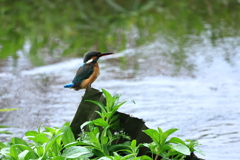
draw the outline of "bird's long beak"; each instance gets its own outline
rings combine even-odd
[[[99,57],[110,55],[115,53],[101,53]]]

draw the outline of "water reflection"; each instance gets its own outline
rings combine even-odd
[[[236,46],[238,39],[234,39],[228,38],[226,43],[220,43],[216,46],[209,45],[209,41],[204,39],[198,43],[191,45],[185,47],[184,51],[187,56],[182,63],[188,63],[182,66],[175,65],[177,61],[172,59],[175,48],[162,39],[155,42],[148,46],[141,47],[133,50],[126,50],[113,56],[100,60],[101,74],[99,78],[92,86],[98,89],[103,88],[114,94],[122,94],[121,100],[133,99],[137,104],[128,103],[119,110],[145,120],[148,127],[155,128],[160,126],[164,130],[171,128],[177,128],[180,130],[174,134],[182,138],[197,139],[203,144],[202,148],[207,154],[206,159],[239,159],[240,134],[238,129],[240,126],[240,110],[239,106],[240,102],[240,66],[239,61],[240,51],[240,47]],[[83,90],[78,92],[61,87],[73,79],[76,70],[83,59],[72,59],[60,63],[31,69],[27,67],[18,69],[18,74],[7,73],[11,67],[6,63],[0,73],[2,87],[0,89],[0,93],[1,108],[17,107],[22,109],[13,112],[1,113],[0,124],[20,127],[9,129],[17,136],[22,136],[22,133],[31,129],[36,130],[37,125],[48,126],[60,126],[67,121],[71,121],[84,92]],[[231,53],[231,59],[226,61],[225,54]],[[23,65],[27,64],[22,60]]]

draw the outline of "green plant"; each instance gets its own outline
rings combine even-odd
[[[186,139],[185,145],[186,144],[190,150],[191,153],[195,152],[195,151],[205,156],[204,152],[200,149],[199,148],[195,148],[200,145],[202,144],[198,144],[200,143],[196,140],[192,140]]]
[[[153,159],[148,156],[144,155],[145,156],[137,156],[139,151],[139,147],[142,145],[138,145],[137,147],[137,142],[136,140],[132,140],[132,141],[129,145],[124,148],[126,149],[121,149],[117,151],[125,152],[125,155],[124,156],[117,153],[117,152],[113,152],[113,155],[111,156],[105,156],[100,158],[99,160],[151,160]]]
[[[147,155],[139,156],[139,151],[140,147],[148,147],[155,159],[161,158],[163,160],[183,160],[188,155],[189,155],[195,151],[202,153],[203,152],[195,147],[199,145],[195,140],[185,142],[179,138],[173,137],[168,140],[168,137],[178,129],[170,129],[164,132],[159,127],[157,130],[149,129],[143,131],[152,138],[153,142],[144,144],[138,144],[136,139],[131,140],[130,137],[121,131],[121,126],[116,112],[126,101],[119,103],[120,94],[113,96],[103,88],[103,92],[106,98],[106,104],[96,101],[87,101],[96,104],[100,107],[100,111],[96,111],[100,117],[86,122],[81,125],[82,132],[79,134],[79,138],[76,140],[70,127],[69,128],[69,123],[64,124],[61,128],[44,127],[42,131],[39,126],[38,131],[29,131],[25,133],[25,137],[22,139],[15,137],[9,142],[4,143],[0,142],[0,159],[7,160],[28,160],[32,159],[39,160],[66,160],[70,159],[77,160],[87,160],[91,159],[98,160],[154,160]],[[119,139],[124,140],[118,143]]]
[[[170,160],[168,159],[176,160],[183,159],[187,156],[185,155],[189,155],[195,151],[199,151],[195,147],[199,145],[197,142],[198,141],[191,141],[187,140],[188,144],[187,144],[182,140],[181,139],[176,137],[172,137],[171,139],[167,140],[170,135],[178,130],[179,129],[170,129],[164,132],[163,132],[161,128],[158,127],[157,130],[152,129],[148,129],[143,131],[144,132],[151,137],[153,141],[152,143],[144,144],[147,147],[151,150],[152,154],[155,154],[155,160],[157,160],[159,156],[162,157],[163,160]],[[203,152],[198,152],[201,153]]]
[[[22,160],[35,159],[48,160],[46,159],[63,160],[69,158],[80,158],[78,157],[86,158],[92,156],[91,151],[84,147],[78,146],[77,147],[78,143],[76,143],[75,139],[71,130],[68,123],[65,123],[62,128],[55,128],[45,127],[45,130],[41,131],[40,128],[36,131],[30,131],[26,132],[25,136],[25,140],[15,137],[9,142],[5,143],[0,142],[0,158],[4,160]]]
[[[113,96],[108,92],[106,90],[102,89],[103,92],[106,98],[106,105],[98,101],[86,100],[99,106],[100,107],[100,111],[96,111],[100,117],[94,120],[85,122],[81,127],[82,131],[87,124],[88,126],[89,132],[84,132],[85,136],[84,135],[85,139],[82,139],[93,151],[95,155],[100,157],[105,156],[110,156],[110,151],[111,153],[117,150],[120,150],[127,147],[128,143],[127,142],[123,144],[113,145],[113,141],[122,137],[128,139],[130,138],[123,133],[115,131],[119,129],[119,125],[118,116],[120,115],[115,115],[116,111],[127,101],[125,101],[119,104],[119,100],[120,96],[119,94]],[[80,139],[82,138],[81,136]]]

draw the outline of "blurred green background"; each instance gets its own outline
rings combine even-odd
[[[81,56],[87,51],[92,50],[118,52],[127,48],[132,48],[150,43],[160,37],[168,37],[167,40],[172,41],[174,38],[181,51],[181,47],[188,43],[191,37],[203,34],[211,40],[213,46],[216,40],[227,37],[238,37],[240,34],[240,2],[237,0],[183,0],[179,1],[173,0],[131,0],[127,1],[117,0],[41,0],[0,0],[0,59],[4,59],[10,56],[17,59],[19,57],[18,50],[25,54],[34,65],[43,65],[48,63],[43,59],[46,55],[51,57],[57,61],[64,57],[72,57]],[[170,56],[174,59],[185,58],[184,53],[177,53]],[[28,50],[23,48],[28,46]]]

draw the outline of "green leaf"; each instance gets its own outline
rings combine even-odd
[[[46,129],[42,132],[48,132],[52,134],[50,134],[51,136],[55,134],[57,129],[49,127],[43,127]]]
[[[10,128],[12,126],[4,126],[0,125],[0,128]]]
[[[75,141],[75,138],[73,133],[71,129],[70,128],[70,127],[64,125],[62,128],[63,135],[62,136],[62,141],[64,145],[69,144],[67,143],[71,143]]]
[[[85,147],[77,146],[71,146],[73,147],[66,148],[63,152],[61,156],[68,158],[77,158],[83,156],[83,155],[88,157],[92,156],[91,152],[86,148]]]
[[[179,129],[173,128],[175,129],[170,129],[164,132],[163,131],[161,142],[161,144],[165,143],[165,142],[169,135],[170,135],[178,130]],[[159,127],[158,129],[160,129]]]
[[[52,154],[50,155],[54,156],[59,154],[61,149],[62,149],[62,145],[60,139],[57,139],[52,145],[52,146],[50,150],[51,153],[48,155]]]
[[[28,146],[27,142],[17,137],[13,137],[11,141],[13,144],[22,144]]]
[[[150,144],[151,143],[143,143],[142,145],[148,148],[149,148]]]
[[[36,150],[39,157],[42,157],[44,154],[44,147],[46,146],[40,146],[36,147]]]
[[[17,149],[19,148],[14,145],[13,144],[10,148],[10,156],[16,159],[17,159],[19,154],[21,153],[20,149]]]
[[[97,118],[99,119],[95,119],[93,122],[95,125],[100,126],[104,128],[110,125],[103,119],[101,118]]]
[[[133,100],[130,100],[135,104],[137,103]]]
[[[162,134],[163,132],[161,128],[159,126],[157,129],[158,133]]]
[[[194,152],[196,147],[202,144],[198,144],[200,143],[196,140],[190,140],[186,139],[187,142],[186,143],[192,154],[192,152]]]
[[[112,116],[110,120],[110,124],[111,123],[118,119],[120,115],[121,114],[117,114],[113,116]]]
[[[94,127],[91,131],[90,133],[96,136],[97,138],[100,132],[98,127]]]
[[[18,108],[9,108],[7,109],[0,109],[0,113],[1,112],[11,111],[18,110]]]
[[[91,132],[89,135],[90,139],[90,140],[95,147],[100,148],[101,148],[101,145],[99,141],[99,134],[98,132],[95,136],[95,134]]]
[[[107,144],[102,144],[103,149],[104,153],[105,156],[109,156],[109,152]],[[107,137],[106,136],[106,138],[107,138]]]
[[[37,131],[29,131],[25,133],[25,136],[35,136],[39,134]]]
[[[8,147],[1,149],[0,152],[2,154],[5,156],[9,156],[10,150],[10,148]]]
[[[46,135],[45,133],[40,133],[34,137],[27,137],[30,139],[34,141],[34,142],[41,143],[41,144],[45,143],[49,141],[49,139]]]
[[[100,117],[103,118],[106,116],[104,114],[106,113],[102,113],[98,111],[94,111],[98,114],[99,114]]]
[[[194,148],[195,151],[204,156],[205,156],[205,153],[203,152],[204,151],[198,148]]]
[[[170,149],[171,148],[168,144],[164,144],[164,146],[163,144],[158,152],[159,153],[161,153],[165,151]]]
[[[72,146],[80,146],[78,145],[82,146],[80,145],[85,146],[87,146],[89,144],[79,141],[81,142],[76,142],[68,143],[68,144],[64,146],[64,148],[68,148]]]
[[[104,117],[109,118],[115,113],[111,111],[107,112],[104,116]]]
[[[104,154],[101,149],[93,149],[92,152],[95,156],[100,157],[104,156]]]
[[[129,142],[124,142],[123,144],[119,144],[111,145],[109,147],[109,151],[113,152],[117,152],[121,150],[128,150],[129,148],[129,144],[130,146]]]
[[[107,144],[108,142],[108,137],[106,136],[102,136],[101,139],[101,144]]]
[[[56,157],[55,157],[51,160],[65,160],[66,158],[65,157],[58,156]]]
[[[143,156],[141,156],[141,160],[154,160],[150,157],[145,155]]]
[[[149,136],[150,136],[153,141],[154,141],[157,145],[160,141],[159,137],[161,136],[156,130],[152,129],[149,129],[142,131],[147,134]]]
[[[28,156],[32,158],[32,159],[37,158],[38,158],[38,156],[34,150],[30,147],[26,145],[22,144],[15,144],[14,146],[18,148],[21,152],[21,153],[27,150],[28,152],[29,150],[28,155]]]
[[[70,124],[70,122],[66,122],[65,121],[64,126],[66,126],[70,127],[71,122]]]
[[[107,104],[106,109],[109,111],[111,111],[111,108],[113,104],[113,98],[110,93],[103,89],[102,90],[106,98],[106,102]]]
[[[113,111],[113,114],[125,103],[128,101],[125,101],[119,104],[120,105],[114,106],[114,107],[112,111]]]
[[[90,124],[94,122],[92,121],[88,121],[84,122],[80,127],[82,131],[85,126]]]
[[[0,134],[13,134],[11,132],[5,131],[0,131]]]
[[[0,142],[0,149],[7,147],[6,146],[4,143]]]
[[[93,103],[99,106],[101,110],[102,113],[106,113],[106,108],[105,110],[106,107],[102,102],[90,100],[85,100],[85,101]]]
[[[54,143],[55,143],[58,138],[60,138],[60,135],[61,137],[63,133],[56,135],[51,138],[47,143],[45,147],[45,151],[46,151],[50,150],[48,149],[51,148]]]
[[[136,148],[136,144],[137,144],[136,140],[132,140],[131,144],[131,148]]]
[[[121,95],[119,94],[117,94],[113,96],[113,106],[119,105],[118,104],[119,100]]]
[[[15,144],[14,146],[18,147],[18,148],[21,152],[25,150],[27,150],[34,153],[33,149],[27,145],[21,144]]]
[[[27,150],[26,150],[22,152],[18,155],[19,160],[24,160],[29,159],[28,155],[29,151]],[[33,158],[32,156],[31,159]]]
[[[184,141],[177,137],[173,137],[167,142],[171,143],[175,143],[176,144],[180,143],[184,145],[186,145],[186,143]]]
[[[104,128],[105,131],[106,129],[106,133],[110,143],[111,143],[116,136],[113,137],[113,135],[111,131],[107,128]],[[103,133],[102,132],[102,134],[103,134]]]
[[[125,160],[132,159],[130,160],[134,159],[135,155],[133,154],[129,154],[121,158],[121,160]]]
[[[188,147],[180,143],[175,145],[170,145],[171,148],[185,155],[190,155],[190,151]]]
[[[41,133],[41,126],[38,126],[38,133]]]

